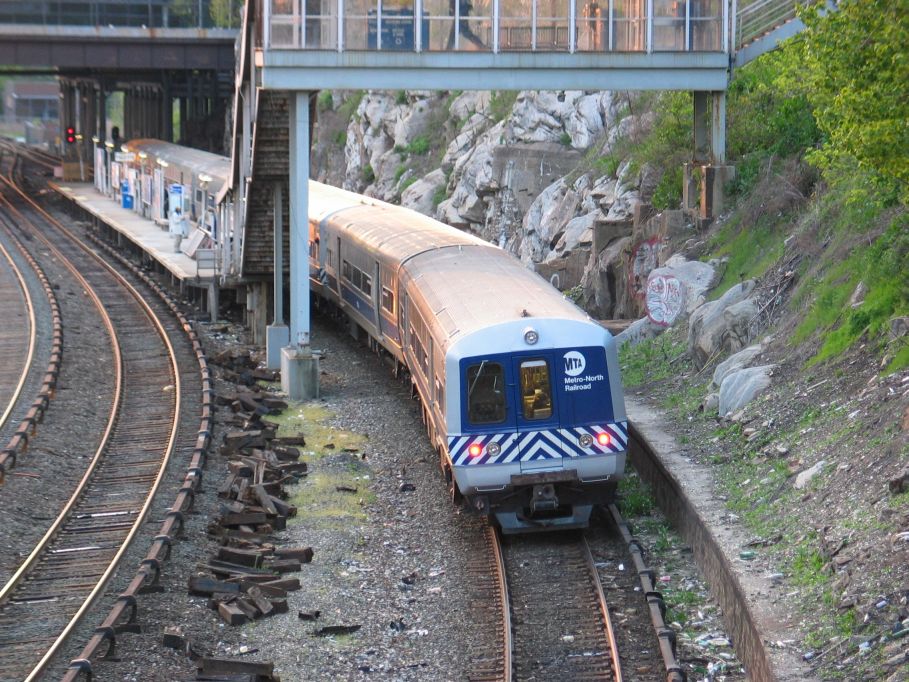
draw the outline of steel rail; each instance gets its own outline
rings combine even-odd
[[[597,596],[602,617],[604,622],[613,662],[614,682],[623,682],[623,676],[615,634],[610,616],[605,594],[593,556],[586,538],[582,537],[583,552],[586,556],[591,579]]]
[[[503,682],[512,682],[513,676],[513,648],[510,599],[508,589],[505,570],[504,558],[501,545],[501,537],[498,531],[492,524],[488,524],[486,530],[488,541],[492,545],[493,560],[497,570],[497,583],[503,618],[502,630],[504,639],[502,648],[503,666]]]
[[[30,436],[34,436],[37,431],[37,425],[42,421],[51,401],[55,397],[57,379],[61,368],[63,355],[63,330],[59,304],[55,293],[45,272],[12,231],[4,224],[4,228],[41,283],[50,308],[52,329],[50,354],[40,390],[8,443],[0,452],[0,484],[4,483],[7,468],[15,466],[19,451],[27,449]]]
[[[36,315],[29,288],[20,269],[6,248],[0,243],[0,252],[9,263],[22,291],[29,320],[29,331],[28,348],[22,370],[17,384],[11,396],[9,403],[0,417],[0,430],[4,427],[11,414],[18,402],[31,370],[31,366],[33,361],[37,342]]]
[[[175,500],[138,571],[123,593],[119,596],[107,616],[86,644],[77,658],[73,659],[60,682],[75,682],[85,676],[90,679],[94,676],[91,659],[105,642],[108,647],[105,658],[113,656],[116,644],[116,633],[136,627],[138,604],[136,597],[145,588],[153,588],[158,582],[161,561],[169,559],[172,540],[183,531],[183,513],[192,509],[195,495],[202,483],[202,472],[206,462],[206,452],[210,442],[213,423],[213,401],[214,391],[206,356],[197,333],[169,295],[145,273],[96,236],[88,234],[89,239],[103,248],[154,292],[164,303],[179,323],[191,344],[200,371],[202,408],[195,444],[183,483]]]
[[[615,504],[611,504],[606,508],[629,550],[645,597],[648,605],[652,623],[658,639],[666,673],[666,682],[685,682],[685,676],[676,654],[676,632],[666,625],[665,618],[666,607],[661,593],[655,590],[655,578],[653,570],[647,567],[644,561],[642,548],[639,541],[632,535],[628,525]]]
[[[51,224],[70,239],[85,253],[113,276],[140,306],[160,336],[169,356],[174,388],[173,420],[168,441],[156,476],[146,495],[145,501],[125,539],[91,592],[63,630],[26,679],[27,682],[37,679],[104,588],[144,522],[172,455],[179,425],[180,401],[180,375],[175,351],[163,325],[136,289],[112,267],[91,250],[85,247],[77,237],[49,214],[8,178],[3,178],[3,182],[16,192]],[[0,593],[0,605],[23,579],[27,571],[31,570],[77,504],[104,455],[120,409],[123,387],[123,362],[118,343],[115,343],[115,363],[118,369],[117,373],[115,406],[100,446],[78,487],[49,531]],[[99,298],[87,281],[55,245],[37,230],[35,235],[58,257],[83,285],[102,314],[113,339],[117,338],[112,323]]]

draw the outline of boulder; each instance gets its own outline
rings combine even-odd
[[[821,473],[826,465],[826,460],[820,460],[811,467],[802,471],[797,475],[794,483],[794,487],[800,490],[805,488],[817,475]]]
[[[647,278],[645,301],[648,316],[656,323],[668,326],[686,318],[693,311],[703,304],[706,293],[714,283],[716,274],[715,270],[711,265],[697,261],[689,261],[679,255],[674,255],[665,262],[664,266],[651,270]]]
[[[724,315],[726,309],[744,300],[753,290],[756,282],[748,280],[730,288],[720,299],[703,304],[692,313],[689,320],[688,349],[694,363],[699,368],[703,367],[709,360],[722,352],[727,346],[729,333],[727,326],[728,322]]]
[[[645,317],[636,321],[615,337],[617,348],[621,348],[624,344],[628,343],[633,346],[645,340],[655,337],[664,331],[664,327],[653,322],[649,318]]]
[[[744,349],[734,354],[718,365],[713,374],[712,381],[713,385],[719,387],[727,376],[744,368],[761,352],[762,346],[758,344]]]
[[[759,307],[755,299],[745,299],[726,308],[723,312],[723,316],[727,331],[725,346],[728,351],[735,352],[747,346],[757,331],[755,325],[759,312]]]
[[[628,280],[628,262],[627,253],[631,245],[631,236],[626,236],[612,242],[596,256],[592,258],[581,280],[582,294],[581,303],[583,308],[596,318],[603,319],[628,318],[630,308],[627,284]]]
[[[757,367],[741,369],[726,376],[720,386],[718,410],[719,416],[724,417],[740,410],[749,403],[760,393],[768,388],[771,384],[770,374],[776,365],[767,365]]]
[[[436,169],[406,188],[401,195],[401,205],[412,209],[429,216],[433,215],[436,208],[433,202],[438,189],[445,186],[446,180],[444,172],[440,169]]]

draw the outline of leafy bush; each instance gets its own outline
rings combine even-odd
[[[324,90],[319,93],[317,100],[317,107],[319,111],[328,111],[334,108],[333,96],[330,90]]]
[[[903,203],[909,203],[909,115],[909,100],[906,96],[906,84],[909,80],[909,61],[906,57],[906,47],[909,43],[909,0],[840,0],[835,11],[825,11],[825,3],[818,2],[800,11],[800,17],[808,27],[796,44],[800,47],[801,78],[808,98],[813,106],[819,128],[826,134],[823,146],[809,155],[824,171],[857,165],[877,175],[880,182],[890,187]]]
[[[492,119],[497,122],[503,120],[510,115],[513,109],[518,93],[517,91],[495,91],[491,97],[489,107],[489,112]]]
[[[372,183],[375,179],[375,174],[374,170],[370,164],[365,164],[362,169],[362,176],[363,180],[367,183]]]
[[[564,146],[569,147],[572,145],[572,141],[571,136],[568,132],[563,132],[560,136],[559,142]]]

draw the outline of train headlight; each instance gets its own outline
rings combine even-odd
[[[469,446],[468,452],[471,457],[479,457],[482,453],[483,448],[481,444],[477,443],[474,443]]]
[[[610,442],[610,438],[609,434],[605,432],[602,432],[597,435],[597,442],[602,446],[607,446]]]
[[[537,343],[539,339],[539,335],[537,331],[531,327],[529,327],[524,330],[523,338],[528,345],[533,345]]]
[[[579,438],[579,443],[581,447],[586,448],[590,447],[593,442],[593,437],[589,434],[582,434]]]
[[[490,456],[496,456],[500,453],[501,449],[500,445],[496,442],[492,442],[487,445],[487,451]]]

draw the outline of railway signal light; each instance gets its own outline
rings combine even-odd
[[[76,129],[72,126],[68,126],[65,130],[65,139],[68,144],[74,144],[76,141]]]

